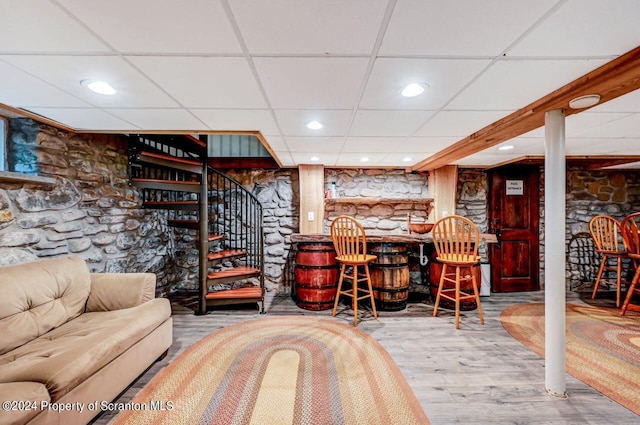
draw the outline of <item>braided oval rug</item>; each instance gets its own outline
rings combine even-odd
[[[262,425],[287,424],[335,425],[340,424],[430,424],[428,419],[401,372],[390,356],[376,340],[358,329],[329,319],[298,316],[281,316],[243,322],[213,332],[186,350],[157,375],[132,401],[137,406],[152,406],[159,401],[172,409],[158,410],[142,409],[122,411],[115,419],[114,424],[258,424]]]
[[[566,370],[571,375],[637,414],[640,414],[640,315],[628,311],[627,316],[620,316],[618,309],[603,308],[585,305],[567,304],[566,309]],[[529,303],[509,306],[501,314],[501,320],[504,327],[512,336],[542,357],[545,353],[545,345],[544,303]]]

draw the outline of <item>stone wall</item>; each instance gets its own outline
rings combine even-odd
[[[324,232],[328,233],[331,221],[340,214],[352,215],[360,221],[367,232],[381,234],[395,234],[407,232],[407,214],[411,213],[416,222],[425,222],[428,214],[428,204],[417,200],[429,198],[428,191],[427,176],[420,174],[414,174],[406,173],[402,170],[388,169],[325,169],[325,187],[329,188],[332,183],[336,182],[337,192],[337,198],[369,198],[402,199],[402,202],[386,201],[382,203],[330,203],[325,208]],[[406,199],[415,199],[416,202],[405,202]]]
[[[459,169],[458,174],[456,209],[456,214],[464,216],[472,220],[478,226],[480,233],[485,233],[489,230],[488,215],[488,180],[486,172],[480,169]],[[485,243],[480,245],[479,250],[483,262],[488,262],[488,249]]]
[[[292,256],[290,235],[299,232],[299,175],[297,169],[268,170],[258,169],[254,170],[233,170],[224,172],[239,182],[259,199],[263,207],[263,216],[265,248],[265,285],[268,291],[274,290],[278,291],[285,290],[291,284]]]
[[[11,119],[9,127],[8,159],[9,169],[56,178],[55,187],[45,187],[30,183],[9,183],[0,181],[0,261],[2,265],[75,254],[84,258],[92,272],[154,272],[158,278],[158,293],[165,293],[174,279],[172,259],[174,250],[172,232],[167,226],[162,213],[142,210],[138,190],[129,186],[128,161],[126,154],[126,141],[116,136],[98,135],[75,135],[36,123],[29,119]]]
[[[570,289],[578,290],[592,288],[600,261],[600,257],[594,253],[588,227],[589,220],[594,216],[600,214],[607,214],[621,220],[628,214],[640,211],[640,175],[639,171],[601,170],[592,171],[579,168],[568,168],[567,173],[567,219],[566,228],[567,250],[567,278]]]

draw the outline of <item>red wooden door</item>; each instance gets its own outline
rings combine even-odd
[[[493,292],[531,291],[539,290],[539,168],[535,166],[512,166],[495,169],[490,174],[490,207],[489,222],[492,230],[499,234],[499,244],[490,244],[491,258],[491,284]]]

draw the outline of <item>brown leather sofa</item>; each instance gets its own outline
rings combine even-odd
[[[155,361],[161,357],[172,343],[172,324],[170,304],[166,298],[155,298],[155,275],[150,273],[92,274],[81,257],[74,256],[0,267],[0,403],[0,424],[85,424],[99,413]]]

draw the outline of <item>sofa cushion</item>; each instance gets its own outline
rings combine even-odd
[[[81,314],[84,310],[90,290],[90,277],[88,268],[81,257],[73,256],[0,267],[0,292],[2,299],[0,306],[0,355],[8,352],[48,332]]]
[[[54,402],[125,351],[134,344],[142,339],[171,316],[170,302],[164,298],[157,298],[135,307],[115,311],[105,312],[85,313],[42,336],[0,357],[0,382],[33,381],[45,384]]]
[[[0,401],[11,403],[7,406],[3,406],[0,410],[0,423],[5,425],[24,424],[39,414],[42,402],[49,402],[50,398],[46,388],[42,383],[32,382],[13,382],[11,383],[0,383]]]

